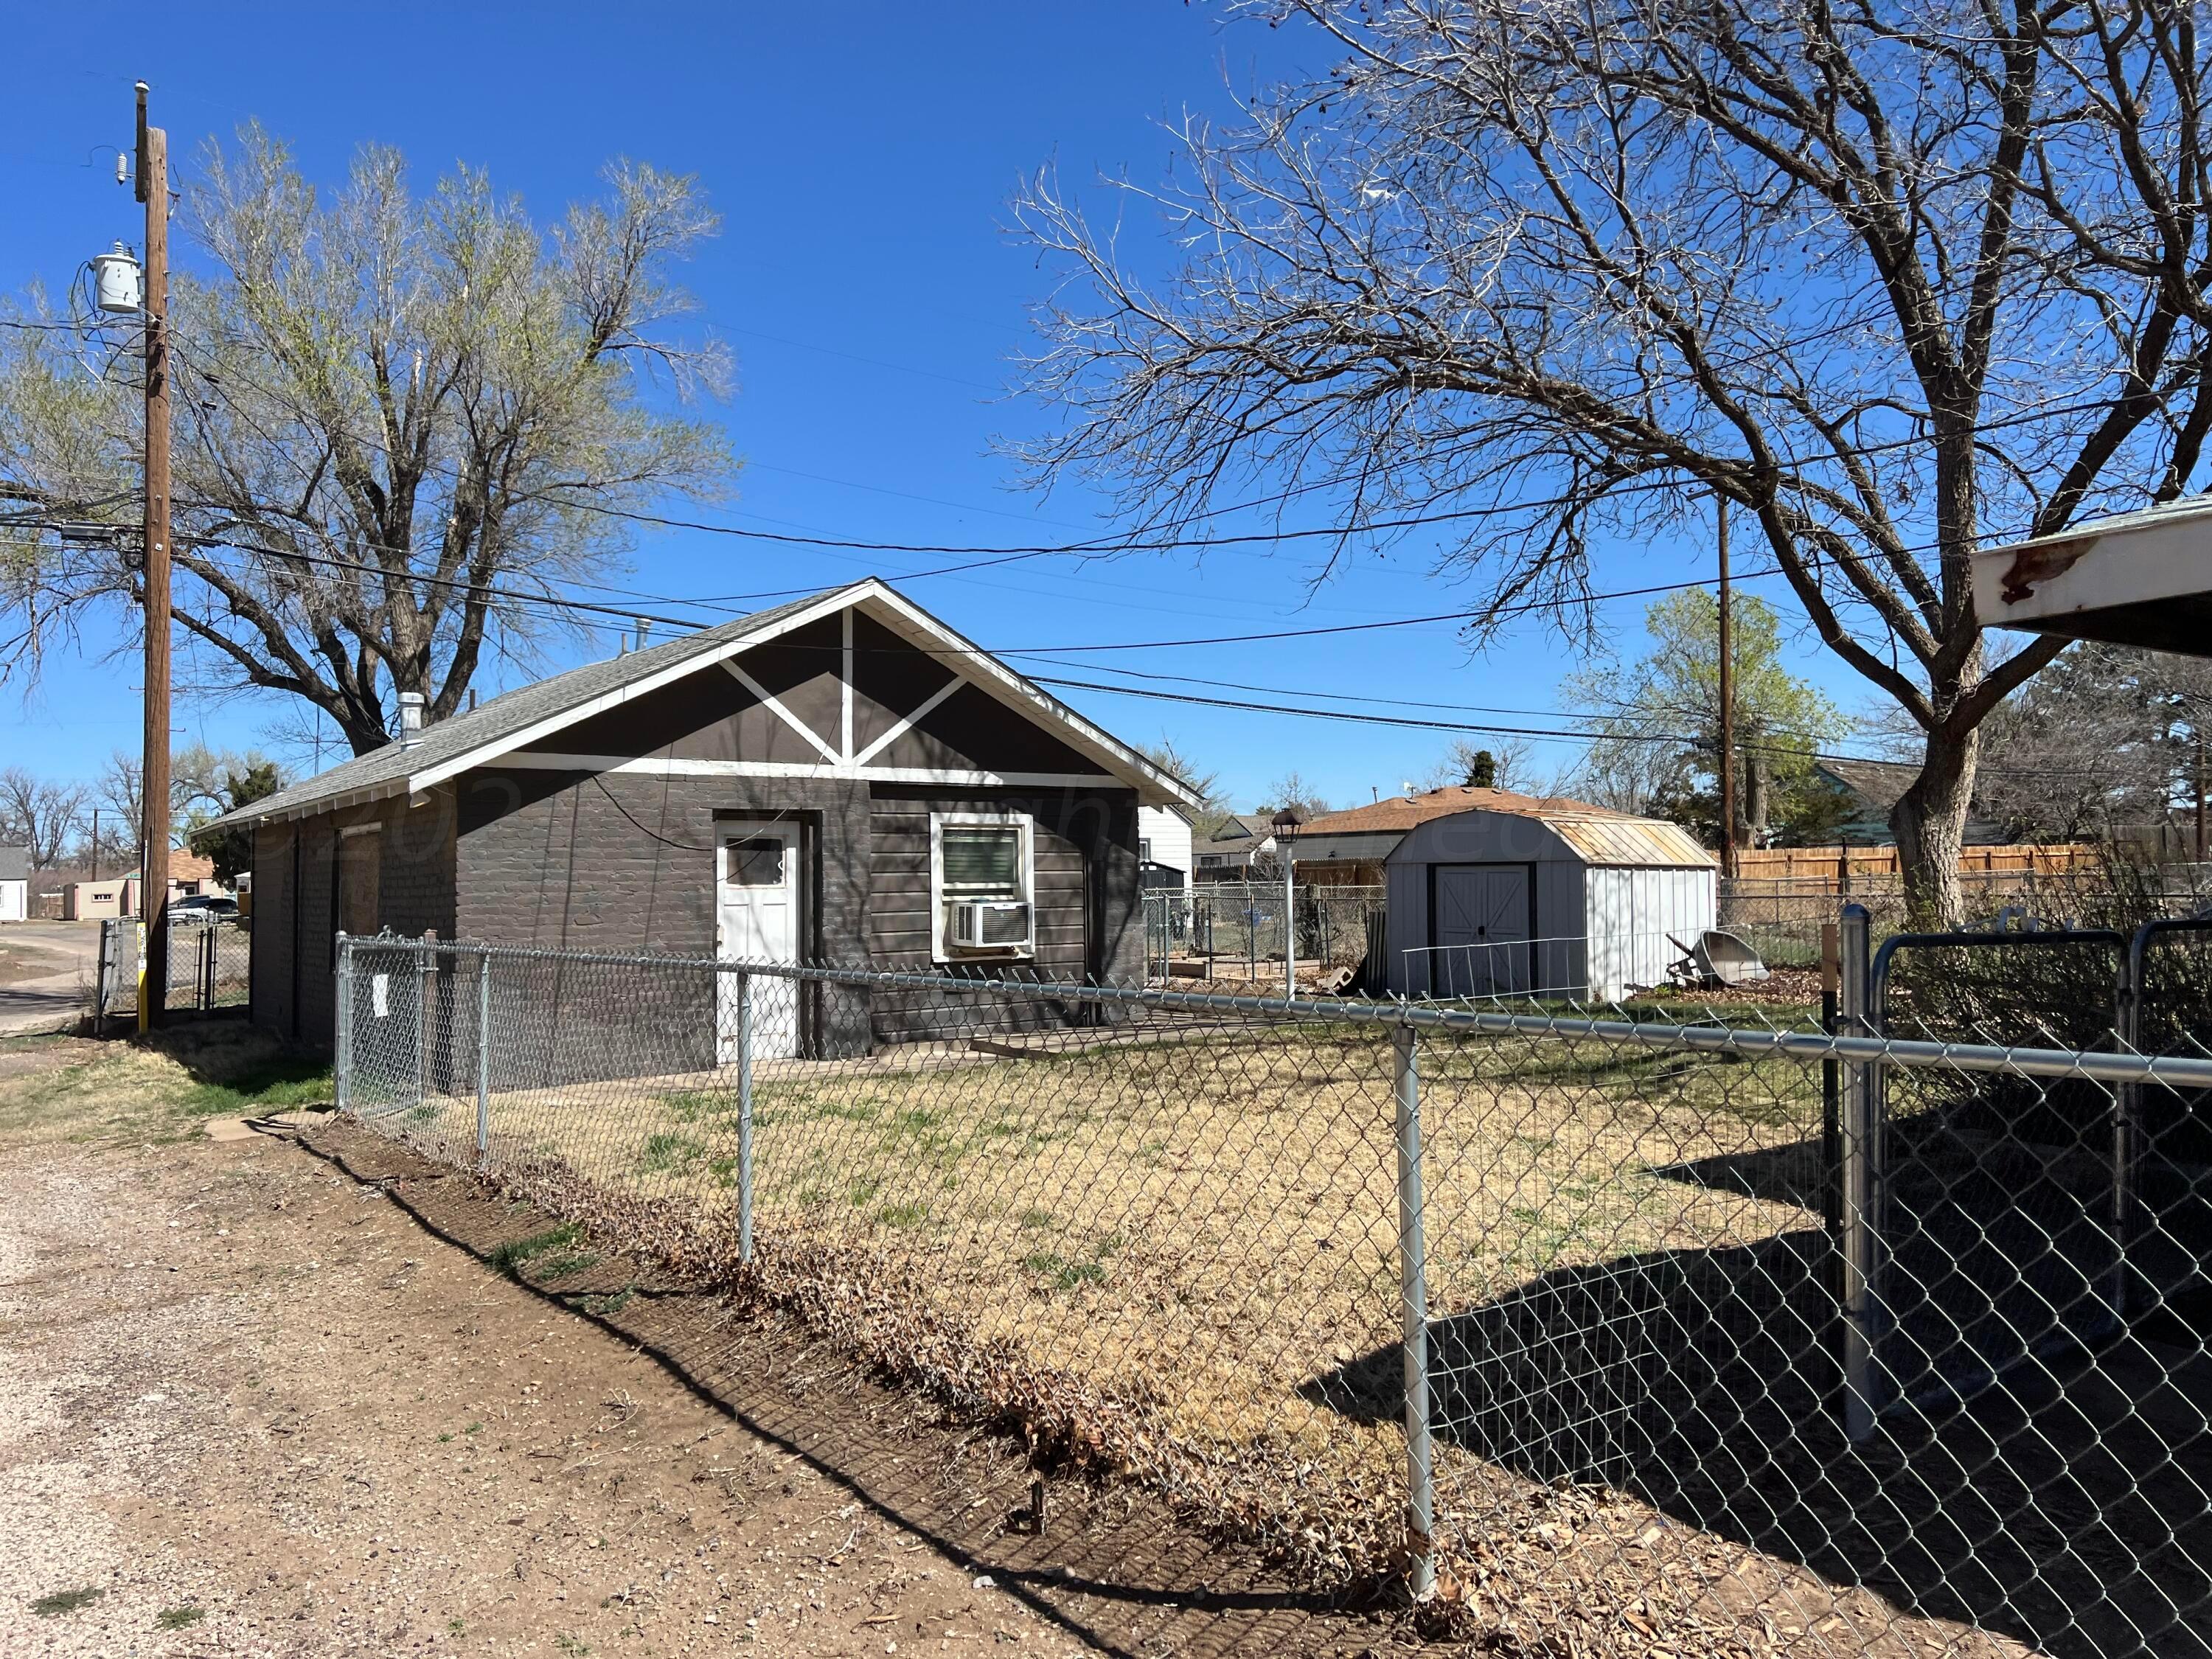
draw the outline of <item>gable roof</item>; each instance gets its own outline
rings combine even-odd
[[[1137,789],[1142,802],[1196,805],[1184,785],[962,636],[878,579],[870,577],[517,688],[428,727],[413,746],[390,744],[219,817],[207,828],[236,828],[425,790],[571,726],[828,616],[856,607],[939,659],[958,676],[1084,753],[1109,775]]]
[[[1379,802],[1316,817],[1300,830],[1299,840],[1327,835],[1370,834],[1407,831],[1434,818],[1478,809],[1540,818],[1561,816],[1590,818],[1631,819],[1633,815],[1564,797],[1535,797],[1506,790],[1471,786],[1449,786],[1418,793],[1388,798]]]
[[[1450,786],[1319,817],[1304,827],[1296,842],[1299,861],[1326,862],[1333,859],[1377,860],[1389,859],[1410,832],[1431,821],[1482,810],[1532,819],[1553,830],[1584,863],[1611,867],[1700,867],[1712,865],[1715,857],[1679,825],[1564,797],[1540,797],[1474,786]]]
[[[0,846],[0,880],[27,880],[31,873],[29,848],[21,846]]]

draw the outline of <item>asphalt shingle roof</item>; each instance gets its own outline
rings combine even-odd
[[[354,758],[216,820],[215,825],[242,825],[369,790],[385,788],[655,673],[822,602],[843,589],[830,589],[607,660],[592,663],[501,694],[473,709],[432,725],[412,748],[394,743]]]

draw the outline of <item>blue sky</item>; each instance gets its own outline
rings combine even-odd
[[[1169,0],[1054,0],[1054,3],[730,8],[200,5],[134,15],[130,43],[53,7],[16,16],[0,103],[0,173],[9,184],[0,286],[64,285],[76,263],[139,229],[131,195],[113,184],[112,148],[130,142],[132,79],[147,78],[176,155],[253,116],[293,144],[311,178],[335,182],[362,141],[397,143],[423,186],[458,160],[481,167],[549,221],[617,153],[699,173],[726,224],[684,277],[738,360],[738,391],[717,411],[748,464],[726,522],[873,540],[982,544],[1079,539],[1108,527],[1080,489],[1030,496],[993,440],[1036,431],[1044,413],[1005,392],[1048,273],[1005,234],[1007,198],[1023,173],[1048,161],[1077,182],[1103,171],[1157,178],[1170,154],[1158,123],[1188,107],[1228,114],[1224,78],[1243,84],[1302,45]],[[1361,559],[1316,589],[1304,550],[1130,556],[1106,565],[1052,560],[913,582],[907,591],[986,647],[1012,651],[1359,623],[1451,610],[1471,595],[1428,573],[1428,545],[1416,540]],[[1310,640],[1125,653],[1089,659],[1307,693],[1362,693],[1494,708],[1550,709],[1572,656],[1534,623],[1475,656],[1447,623]],[[1449,736],[1064,692],[1109,729],[1139,743],[1169,736],[1249,805],[1292,768],[1341,805],[1392,792],[1431,766]],[[107,657],[120,635],[110,619],[52,661],[28,700],[0,693],[0,763],[84,777],[139,740],[136,664]],[[641,542],[627,582],[666,594],[779,589],[926,568],[927,557],[819,553],[672,531]],[[1604,550],[1598,585],[1629,588],[1711,574],[1703,543]],[[271,720],[269,705],[180,703],[179,739],[246,747]],[[1607,605],[1603,629],[1633,653],[1645,600]],[[1855,684],[1808,646],[1802,664],[1848,702]],[[553,665],[607,653],[603,641],[556,647]],[[1568,760],[1569,745],[1544,744],[1540,767]]]

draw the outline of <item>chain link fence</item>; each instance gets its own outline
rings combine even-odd
[[[234,918],[171,917],[164,1008],[175,1012],[247,1006],[251,1000],[252,924]],[[94,981],[86,993],[94,1020],[136,1014],[138,990],[139,923],[133,919],[103,920]]]
[[[1705,1017],[1668,1023],[1436,1006],[1309,1000],[537,951],[384,937],[340,940],[338,1102],[350,1117],[575,1224],[531,1261],[551,1284],[621,1249],[793,1310],[902,1378],[1030,1433],[1041,1457],[1147,1481],[1322,1583],[1397,1581],[1525,1652],[1644,1656],[2212,1653],[2212,1368],[2203,1117],[2212,1061],[2196,1042],[2204,936],[2173,930],[2121,945],[2157,971],[2133,1018],[2150,1057],[2112,1037],[2112,942],[1896,946],[1875,969],[1867,917],[1848,919],[1838,1030]],[[2004,990],[2027,964],[2074,1006],[2104,997],[2105,1029]]]
[[[1285,891],[1278,884],[1201,883],[1187,890],[1156,890],[1144,895],[1148,978],[1156,981],[1175,976],[1249,981],[1279,975],[1284,955]],[[1382,887],[1313,884],[1294,888],[1298,963],[1309,969],[1361,966],[1370,956],[1370,931],[1384,913],[1384,890]]]

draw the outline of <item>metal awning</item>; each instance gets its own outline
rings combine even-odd
[[[1973,556],[1972,578],[1978,613],[1983,623],[2084,640],[2097,640],[2197,656],[2212,656],[2212,495],[2197,495],[2145,510],[2094,521],[2063,534],[1983,550]]]

